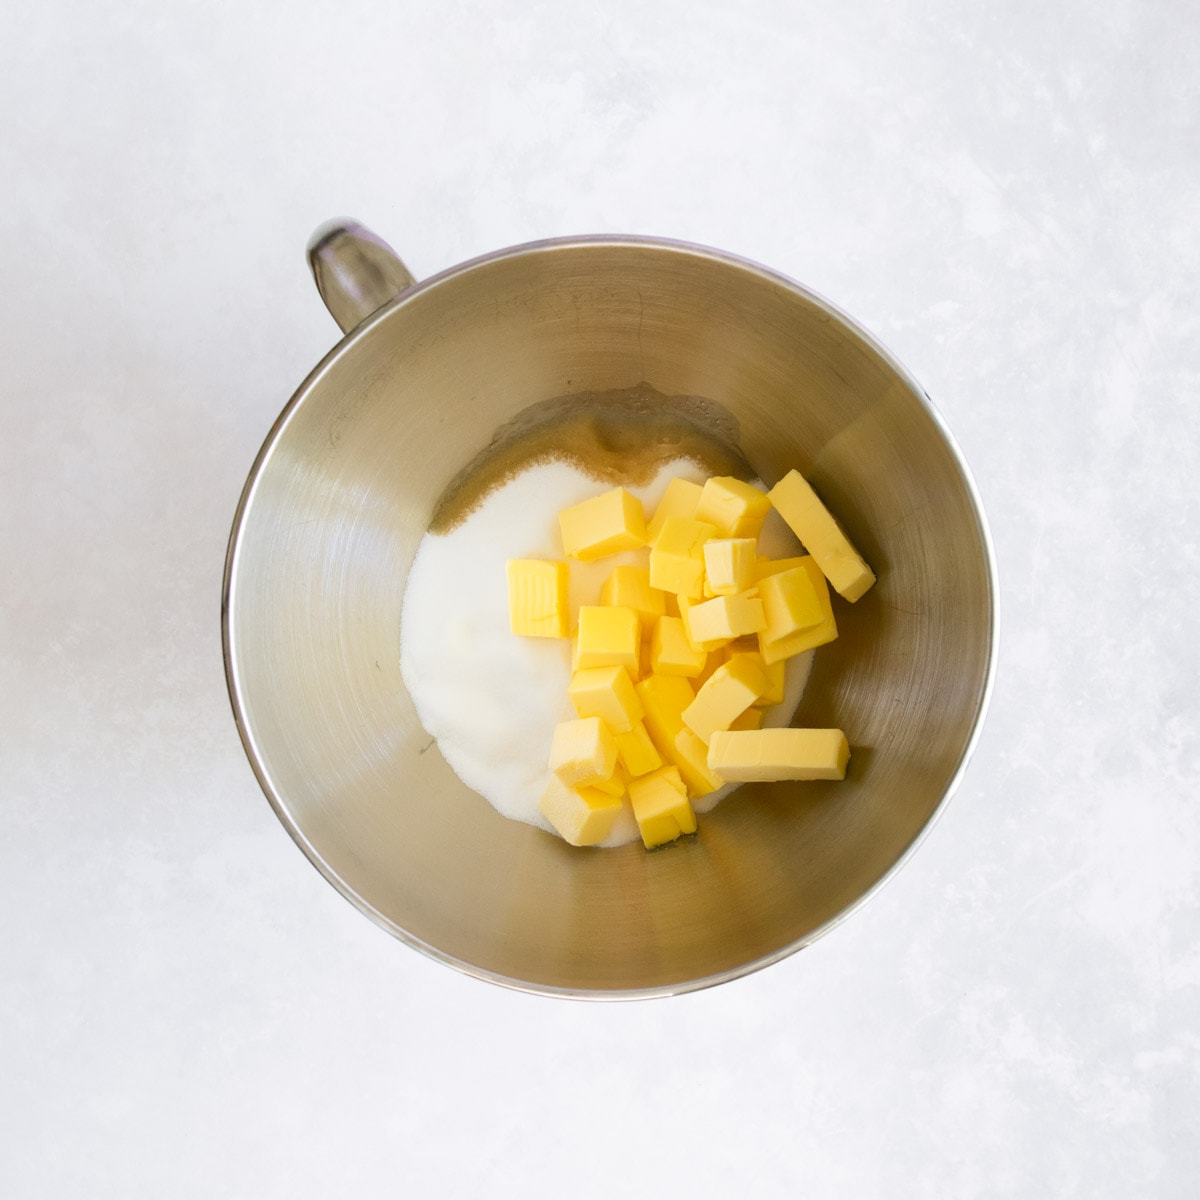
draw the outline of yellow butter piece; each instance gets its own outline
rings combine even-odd
[[[566,562],[528,559],[508,559],[506,565],[511,632],[521,636],[562,638],[569,634],[568,585],[568,570]]]
[[[662,759],[653,742],[643,722],[638,721],[628,732],[615,732],[614,737],[618,750],[618,760],[628,777],[636,778],[662,766]]]
[[[676,733],[683,727],[682,712],[694,701],[694,693],[691,685],[685,677],[651,674],[634,685],[643,706],[645,726],[659,752],[670,760]]]
[[[629,795],[634,816],[644,843],[647,849],[673,841],[684,833],[694,833],[697,827],[695,814],[688,799],[685,786],[676,767],[666,766],[630,782]]]
[[[583,605],[578,609],[577,652],[573,670],[579,671],[602,666],[624,666],[634,677],[639,673],[641,638],[639,619],[635,611],[625,607]]]
[[[707,770],[706,759],[699,765],[688,754],[681,754],[678,743],[678,734],[688,728],[683,724],[682,713],[694,700],[693,688],[686,678],[675,676],[661,676],[653,674],[635,684],[645,712],[644,722],[656,748],[666,763],[677,766],[690,796],[697,797],[712,790],[712,774]]]
[[[600,718],[590,717],[560,723],[555,727],[548,766],[569,787],[585,786],[608,779],[613,775],[617,759],[617,747],[612,733]]]
[[[823,618],[824,614],[817,585],[810,570],[801,565],[787,571],[769,576],[758,585],[766,620],[761,631],[766,642],[772,642],[818,624]]]
[[[761,558],[756,560],[752,579],[756,583],[769,576],[793,569],[801,565],[803,560],[807,555],[779,559]]]
[[[677,600],[681,619],[686,636],[689,642],[695,649],[707,652],[718,650],[725,646],[730,639],[725,637],[721,637],[707,641],[698,638],[691,624],[691,610],[698,604],[706,603],[702,600],[693,601],[681,596]]]
[[[707,767],[707,745],[689,728],[685,726],[676,733],[672,758],[686,784],[690,798],[697,799],[723,786],[724,781]]]
[[[579,718],[598,717],[615,733],[627,732],[642,719],[642,706],[634,688],[633,680],[625,667],[612,665],[577,670],[573,675],[568,688],[568,695]]]
[[[822,615],[818,623],[807,628],[769,640],[763,634],[759,634],[759,649],[765,662],[769,665],[829,642],[837,638],[837,626],[831,603],[827,582],[812,556],[804,556],[800,561],[799,569],[807,572],[816,594]],[[765,579],[759,586],[767,586]]]
[[[715,732],[709,744],[708,766],[726,782],[760,782],[784,780],[844,779],[850,752],[844,732],[836,729],[787,729]]]
[[[820,624],[763,646],[761,652],[765,661],[771,665],[833,641],[837,636],[836,626],[832,615]]]
[[[696,645],[711,648],[739,637],[764,631],[768,627],[763,602],[755,589],[728,596],[718,596],[712,599],[688,606],[687,630]]]
[[[720,537],[737,538],[757,538],[770,507],[770,501],[765,494],[747,483],[734,477],[718,476],[706,480],[694,519],[714,525]]]
[[[766,689],[768,685],[763,670],[744,655],[733,661],[722,664],[696,694],[694,701],[681,714],[682,722],[704,742],[708,743],[715,731],[728,729],[730,723],[744,712]]]
[[[728,646],[722,646],[707,653],[705,665],[700,674],[692,679],[692,685],[695,690],[699,690],[718,668],[728,660]]]
[[[603,793],[620,799],[625,796],[627,788],[627,777],[620,764],[618,750],[618,761],[611,776],[606,779],[597,779],[587,786]],[[613,734],[614,742],[617,735]]]
[[[583,561],[590,561],[621,551],[635,549],[646,544],[646,531],[642,502],[625,489],[619,487],[559,512],[559,524],[565,555]]]
[[[647,540],[652,545],[667,517],[673,516],[689,518],[693,517],[702,493],[702,485],[677,477],[670,480],[660,501],[652,517],[647,523]]]
[[[649,579],[651,586],[687,598],[699,600],[703,598],[704,565],[703,545],[715,531],[713,525],[687,518],[671,516],[665,520],[649,552]]]
[[[604,606],[627,607],[651,621],[665,612],[666,593],[650,586],[648,568],[629,565],[615,567],[601,588],[600,604]]]
[[[723,647],[724,658],[727,662],[734,653],[758,652],[758,637],[755,633],[737,637]]]
[[[756,649],[738,650],[728,655],[726,662],[732,662],[744,655],[749,656],[752,663],[762,673],[767,685],[766,689],[754,702],[755,708],[766,708],[783,702],[785,696],[786,678],[786,663],[782,660],[769,664],[765,662],[755,643]]]
[[[756,541],[752,538],[711,538],[703,544],[706,594],[717,596],[731,595],[749,589],[755,581],[756,552]]]
[[[589,846],[598,844],[609,836],[623,807],[622,799],[591,787],[570,788],[557,775],[551,775],[550,780],[539,802],[539,810],[564,840],[574,846]]]
[[[740,730],[756,730],[761,728],[765,717],[765,709],[761,707],[750,707],[730,723],[729,730],[733,731]]]
[[[650,645],[650,670],[656,674],[690,677],[698,676],[705,666],[707,655],[705,651],[694,647],[688,637],[681,617],[662,616],[655,622]]]
[[[873,585],[876,577],[851,543],[844,531],[805,479],[793,468],[768,493],[770,501],[799,539],[838,593],[849,601],[856,601]]]

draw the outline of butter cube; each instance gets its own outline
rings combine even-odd
[[[539,802],[539,810],[564,840],[576,847],[596,845],[609,836],[623,807],[622,797],[610,795],[593,787],[570,788],[557,775],[551,775],[550,780]]]
[[[643,706],[645,726],[659,752],[670,760],[676,733],[683,727],[682,713],[694,700],[693,688],[685,677],[651,674],[634,685]]]
[[[747,709],[738,717],[733,720],[728,729],[732,731],[743,730],[756,730],[762,727],[766,710],[762,707],[752,707]]]
[[[679,770],[672,766],[666,766],[630,782],[629,794],[634,816],[644,843],[647,849],[673,841],[684,833],[694,833],[697,827],[695,814],[691,807]]]
[[[708,763],[711,769],[727,782],[758,782],[786,780],[844,779],[850,751],[844,732],[836,729],[787,729],[715,732],[709,744]]]
[[[646,544],[645,521],[641,501],[625,489],[619,487],[559,512],[559,523],[565,555],[583,561],[591,561],[616,552],[637,548]]]
[[[602,666],[623,666],[635,677],[639,672],[641,637],[638,616],[633,609],[622,607],[581,605],[578,611],[577,645],[578,655],[574,669],[579,671]]]
[[[650,669],[654,674],[690,677],[698,676],[704,668],[707,656],[705,651],[694,647],[687,635],[682,617],[661,616],[654,624],[650,647]]]
[[[682,714],[693,702],[696,697],[688,680],[682,677],[650,675],[635,685],[643,704],[646,728],[664,761],[677,767],[690,796],[694,798],[707,794],[717,786],[713,773],[708,769],[706,754],[699,754],[694,743],[685,738],[681,744],[680,733],[692,733],[683,722]]]
[[[695,512],[695,519],[714,525],[720,537],[737,538],[757,538],[771,504],[765,493],[732,476],[717,476],[709,479],[705,484]]]
[[[592,717],[559,723],[555,728],[548,765],[561,781],[569,787],[585,786],[609,779],[613,774],[617,759],[617,747],[612,733],[600,718]]]
[[[771,502],[808,551],[834,588],[846,599],[853,602],[862,596],[875,582],[875,575],[858,553],[840,526],[805,479],[793,468],[768,493]]]
[[[754,584],[756,540],[752,538],[711,538],[703,544],[706,594],[717,596],[729,595],[746,590]]]
[[[619,763],[629,777],[636,778],[662,766],[662,759],[652,741],[644,723],[639,720],[629,731],[613,733],[617,745]]]
[[[568,568],[565,562],[528,559],[508,559],[506,565],[511,632],[520,636],[561,638],[568,636]]]
[[[723,786],[725,781],[707,767],[707,745],[690,729],[685,726],[678,731],[675,738],[673,760],[686,784],[690,798],[697,799]]]
[[[626,607],[634,610],[638,615],[651,621],[665,612],[666,593],[650,586],[648,568],[628,565],[615,567],[602,587],[600,595],[600,605],[605,606]]]
[[[626,793],[628,780],[620,765],[618,751],[618,761],[611,776],[606,779],[598,779],[586,786],[590,788],[620,799],[624,797]],[[614,742],[617,737],[614,733]]]
[[[700,674],[691,680],[694,691],[700,689],[708,680],[716,670],[728,660],[727,646],[723,646],[707,653],[705,665]]]
[[[768,576],[781,573],[799,566],[808,555],[803,555],[781,559],[760,558],[756,560],[753,576],[755,584]]]
[[[761,652],[765,662],[771,665],[833,641],[838,636],[835,621],[831,614],[818,625],[762,646]]]
[[[709,742],[715,731],[728,729],[730,723],[744,712],[768,687],[764,672],[746,656],[740,656],[737,660],[722,664],[696,694],[694,701],[681,714],[682,721],[704,742]]]
[[[649,578],[651,586],[684,597],[698,600],[703,598],[704,565],[703,544],[716,531],[712,525],[688,518],[671,516],[666,518],[649,553]]]
[[[755,708],[763,708],[782,703],[785,695],[786,677],[786,663],[782,660],[767,665],[758,649],[752,650],[739,650],[729,655],[726,661],[732,662],[744,655],[749,656],[755,667],[762,672],[768,688],[754,701]]]
[[[696,649],[708,652],[720,649],[727,644],[730,639],[725,637],[720,637],[712,640],[706,641],[698,637],[692,627],[691,620],[691,610],[698,604],[706,603],[703,601],[693,601],[681,596],[677,600],[685,634],[690,644]]]
[[[568,689],[568,695],[579,718],[598,717],[615,733],[628,731],[642,719],[642,707],[634,688],[633,681],[625,667],[615,665],[582,669],[573,674]]]
[[[823,619],[823,613],[818,588],[809,569],[802,565],[787,571],[769,576],[758,585],[766,620],[762,631],[765,641],[772,642],[817,624]]]
[[[837,627],[829,595],[827,582],[812,556],[805,556],[799,560],[799,569],[807,574],[815,592],[821,612],[821,619],[814,625],[789,633],[783,633],[773,639],[767,638],[771,628],[759,635],[759,649],[766,664],[770,665],[802,652],[830,642],[837,637]],[[760,590],[769,584],[765,579],[759,586]],[[778,578],[784,578],[791,572],[786,572]]]
[[[702,485],[677,477],[670,480],[652,518],[647,522],[647,540],[652,546],[667,517],[674,516],[689,518],[693,517],[703,490]]]
[[[721,596],[688,606],[687,630],[696,644],[709,648],[745,635],[762,632],[768,628],[763,602],[754,589],[728,596]]]

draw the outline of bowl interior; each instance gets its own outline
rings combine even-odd
[[[357,905],[404,940],[472,973],[535,991],[631,996],[676,991],[730,978],[803,946],[868,894],[911,849],[953,786],[982,715],[994,651],[992,568],[982,516],[960,459],[920,391],[886,354],[828,305],[772,273],[715,253],[663,243],[595,239],[530,246],[465,265],[417,287],[341,343],[294,397],[261,451],[239,509],[227,567],[225,609],[227,667],[236,716],[255,770],[282,821],[320,870]],[[503,423],[532,403],[570,393],[632,387],[643,381],[664,393],[709,397],[737,418],[743,452],[768,483],[795,466],[814,482],[878,575],[879,583],[855,606],[839,605],[840,639],[818,651],[796,724],[841,726],[854,749],[845,782],[746,786],[705,817],[697,839],[648,854],[637,844],[610,851],[579,851],[532,827],[506,820],[458,781],[420,725],[399,673],[399,615],[408,568],[442,489]]]

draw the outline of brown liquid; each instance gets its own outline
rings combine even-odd
[[[642,486],[650,482],[663,466],[678,459],[692,460],[708,475],[732,475],[748,481],[756,475],[737,447],[739,430],[736,419],[713,401],[691,396],[666,396],[644,382],[633,388],[564,396],[529,406],[495,432],[489,444],[452,480],[436,504],[429,528],[436,535],[450,532],[475,510],[492,491],[533,465],[553,461],[568,463],[606,486]]]

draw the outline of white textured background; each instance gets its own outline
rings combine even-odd
[[[0,1194],[6,1197],[443,1196],[1192,1197],[1200,1177],[1200,956],[1196,626],[1200,347],[1200,12],[1190,0],[881,0],[853,3],[330,0],[326,3],[47,0],[0,16],[0,204],[5,252],[0,352],[0,905]],[[627,231],[697,239],[763,261],[813,286],[872,327],[933,394],[972,463],[993,527],[1002,579],[1002,660],[990,720],[964,786],[915,860],[856,917],[809,950],[752,978],[679,1000],[603,1007],[529,998],[461,977],[391,941],[323,882],[279,827],[245,763],[225,696],[217,619],[224,546],[241,482],[265,431],[295,386],[337,337],[308,277],[302,249],[314,225],[345,212],[365,220],[395,245],[419,277],[504,244],[570,232]]]

